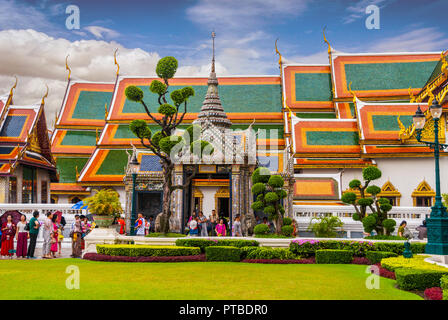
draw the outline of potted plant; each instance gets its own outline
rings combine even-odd
[[[119,194],[115,190],[109,189],[104,189],[100,190],[93,190],[97,193],[90,197],[85,200],[88,206],[89,211],[92,212],[93,217],[96,224],[101,228],[107,228],[111,226],[114,220],[114,217],[122,212],[122,208],[121,204],[119,200]]]

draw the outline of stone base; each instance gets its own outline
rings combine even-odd
[[[83,251],[83,255],[86,253],[96,253],[96,245],[99,244],[115,244],[115,243],[119,236],[119,233],[113,228],[96,228],[88,234],[84,239],[85,243],[85,248]]]
[[[427,262],[448,268],[448,255],[433,255],[428,258],[425,259],[426,263]]]

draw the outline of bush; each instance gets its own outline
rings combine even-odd
[[[290,218],[286,217],[284,218],[283,219],[283,225],[285,226],[292,225],[293,220]]]
[[[399,256],[396,253],[392,252],[373,251],[369,251],[366,253],[366,257],[370,262],[372,264],[380,263],[383,258],[395,257]]]
[[[368,236],[363,239],[376,240],[406,240],[406,238],[398,236],[388,235],[376,235],[372,236]]]
[[[297,259],[296,255],[292,253],[289,249],[279,248],[275,248],[259,247],[254,250],[250,251],[247,255],[246,259],[275,259],[284,260]]]
[[[288,238],[292,238],[281,234],[270,233],[268,234],[259,234],[254,236],[257,238],[281,238],[283,239]]]
[[[175,233],[165,233],[167,234],[162,233],[158,233],[152,232],[145,236],[148,237],[162,237],[173,238],[182,237],[186,237],[186,235],[185,234]]]
[[[448,276],[443,276],[441,279],[440,284],[441,288],[443,291],[443,300],[448,300]]]
[[[259,245],[258,241],[253,240],[221,239],[217,240],[203,239],[177,239],[175,244],[176,246],[191,247],[196,247],[200,248],[201,252],[205,252],[205,248],[212,246],[231,246],[240,248],[250,246],[258,247]]]
[[[381,266],[391,271],[395,271],[401,268],[407,268],[419,270],[440,271],[447,271],[448,269],[444,267],[429,263],[424,261],[427,257],[427,256],[416,255],[412,258],[407,258],[400,256],[393,258],[384,258],[381,262]]]
[[[400,268],[395,271],[397,280],[397,284],[399,285],[400,289],[407,290],[423,290],[434,287],[440,285],[440,281],[443,275],[448,275],[448,269],[444,268],[446,271],[427,270],[419,269],[404,268]]]
[[[123,256],[113,256],[101,254],[93,253],[87,253],[83,255],[83,259],[93,261],[118,262],[202,262],[206,261],[204,254],[197,255],[183,256],[152,256],[148,257],[142,256],[137,257]]]
[[[337,229],[343,227],[343,223],[338,217],[334,216],[329,216],[327,217],[316,217],[311,219],[308,229],[309,230],[313,231],[316,237],[338,237]],[[316,219],[317,222],[313,223]]]
[[[257,235],[265,235],[269,233],[270,233],[270,229],[268,225],[264,224],[259,224],[254,227],[254,234]]]
[[[241,260],[246,259],[247,255],[251,252],[258,249],[258,247],[250,246],[247,246],[239,248],[241,249]]]
[[[430,300],[443,300],[443,293],[441,288],[439,287],[432,287],[434,288],[429,288],[424,291],[424,295],[425,299]]]
[[[377,251],[381,251],[392,252],[399,254],[397,255],[402,255],[404,250],[404,242],[393,243],[383,242],[377,242],[374,244],[376,252]],[[426,244],[424,243],[411,243],[411,251],[415,254],[421,253],[425,253],[425,248]]]
[[[314,256],[317,250],[324,249],[351,250],[355,256],[360,257],[365,257],[367,251],[375,250],[373,243],[368,241],[337,240],[305,240],[301,239],[299,240],[293,240],[290,244],[290,249],[294,254],[307,257]]]
[[[253,263],[272,264],[314,264],[316,259],[312,258],[308,258],[306,259],[289,259],[285,260],[277,259],[246,259],[241,262],[249,263]]]
[[[209,261],[224,261],[239,262],[241,258],[241,249],[236,247],[226,246],[210,246],[212,247],[207,247],[205,252],[206,254],[206,260]]]
[[[319,264],[348,264],[352,262],[353,258],[353,252],[348,250],[317,250],[316,253],[316,263]]]
[[[292,237],[293,231],[294,231],[294,227],[290,225],[286,225],[282,227],[281,230],[282,235],[286,236],[287,237]]]
[[[186,247],[170,246],[158,246],[136,245],[97,245],[97,253],[106,255],[115,256],[143,257],[156,256],[178,256],[199,255],[201,252],[199,248]]]

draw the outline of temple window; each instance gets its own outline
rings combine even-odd
[[[413,192],[411,196],[412,196],[413,200],[413,205],[417,207],[431,207],[435,199],[435,192],[428,183],[424,180],[423,180],[417,187]]]
[[[23,168],[22,191],[22,203],[36,203],[37,201],[37,180],[36,169],[31,167],[24,166]]]
[[[378,195],[378,198],[384,198],[388,199],[392,206],[399,206],[400,204],[401,193],[396,189],[392,183],[389,180],[382,186],[381,191]]]

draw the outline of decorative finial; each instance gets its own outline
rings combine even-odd
[[[45,103],[45,99],[48,97],[49,89],[48,85],[46,85],[46,92],[42,99],[41,104],[44,105]]]
[[[120,67],[117,61],[117,57],[116,57],[118,49],[119,48],[117,48],[114,53],[114,62],[117,67],[117,71],[116,74],[118,77],[119,73]]]
[[[75,166],[75,170],[76,180],[78,180],[80,175],[79,174],[78,170],[78,166]]]
[[[96,144],[98,144],[99,139],[98,128],[96,128]]]
[[[18,81],[18,80],[17,76],[13,76],[15,77],[15,82],[13,86],[11,87],[10,92],[10,96],[12,99],[13,94],[13,90],[16,88]]]
[[[275,42],[275,48],[276,52],[279,56],[279,60],[278,63],[281,68],[282,64],[282,56],[278,49],[277,45],[278,37]]]
[[[216,34],[213,30],[211,34],[212,38],[212,67],[211,72],[215,73],[215,40]]]
[[[326,38],[325,32],[326,26],[323,29],[323,33],[324,41],[328,46],[328,54],[330,58],[331,55],[331,46],[327,39]]]
[[[349,86],[349,92],[352,94],[353,98],[353,103],[356,103],[356,99],[357,99],[356,95],[354,91],[353,92],[351,88],[352,82],[353,81],[350,81]]]
[[[66,70],[69,71],[68,75],[67,80],[70,80],[71,74],[71,70],[69,66],[68,65],[68,57],[70,56],[69,53],[66,57]]]
[[[108,107],[106,102],[105,105],[105,120],[108,116]]]

